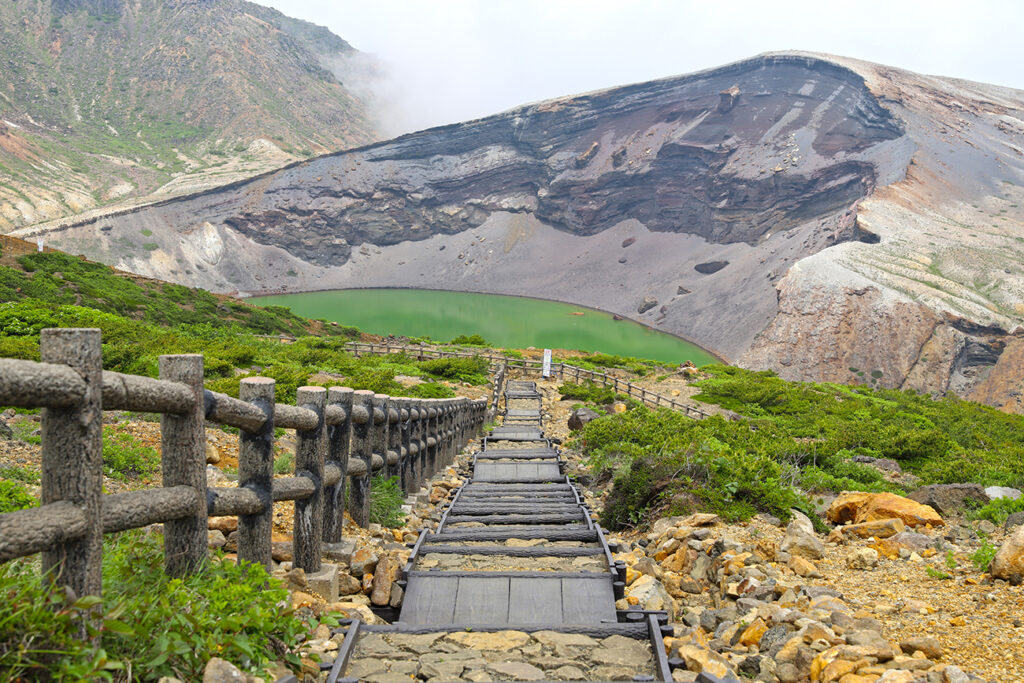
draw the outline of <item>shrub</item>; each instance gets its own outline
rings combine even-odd
[[[625,398],[623,395],[615,393],[611,388],[597,384],[589,380],[580,384],[566,383],[559,386],[558,390],[563,400],[568,399],[582,401],[597,405],[606,405]]]
[[[1003,525],[1011,514],[1024,511],[1024,497],[1016,499],[1006,498],[998,498],[986,504],[978,509],[968,513],[969,519],[985,519],[997,525]]]
[[[23,484],[5,479],[0,479],[0,513],[5,513],[28,508],[36,506],[38,502],[28,491]]]
[[[452,339],[449,343],[454,345],[489,346],[489,344],[480,334],[475,334],[471,335],[460,335]]]
[[[376,475],[371,478],[370,522],[377,523],[389,528],[397,528],[404,524],[405,516],[401,509],[405,501],[405,497],[396,476],[388,477],[384,475]]]
[[[11,608],[0,624],[0,677],[4,680],[101,680],[124,679],[129,671],[150,681],[166,676],[187,680],[200,680],[207,661],[214,656],[221,657],[254,674],[265,675],[264,668],[270,661],[282,659],[297,670],[300,664],[294,650],[309,627],[292,612],[286,588],[259,565],[212,561],[202,572],[182,579],[168,579],[163,572],[163,551],[159,536],[131,531],[105,540],[103,601],[89,595],[70,603],[62,593],[49,590],[47,577],[39,577],[31,560],[17,560],[0,566],[0,591]],[[94,608],[101,614],[95,647],[78,636],[76,619],[84,610]]]
[[[465,382],[475,385],[485,384],[489,381],[488,374],[489,365],[486,359],[481,357],[473,357],[471,358],[442,358],[422,361],[418,363],[419,369],[432,376],[455,381]]]
[[[130,434],[110,427],[104,427],[102,456],[104,473],[109,477],[123,481],[141,478],[156,472],[160,466],[160,456],[154,448],[138,444]]]

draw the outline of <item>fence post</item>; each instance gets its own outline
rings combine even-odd
[[[433,476],[438,470],[440,457],[439,459],[438,455],[440,448],[440,431],[439,427],[440,421],[440,411],[436,399],[426,399],[428,417],[427,424],[427,433],[425,439],[427,443],[427,477]],[[433,440],[433,444],[429,443]]]
[[[196,354],[159,356],[159,378],[178,382],[187,385],[193,393],[195,399],[191,412],[181,415],[161,414],[162,480],[165,487],[184,485],[194,488],[198,494],[198,502],[193,516],[167,521],[164,525],[165,572],[171,577],[180,577],[198,570],[207,558],[208,546],[206,488],[206,466],[205,411],[203,387],[203,356]]]
[[[411,456],[409,448],[410,431],[409,408],[409,399],[405,398],[393,399],[398,415],[398,422],[393,428],[397,431],[399,460],[399,472],[401,487],[405,494],[411,493]]]
[[[400,483],[402,472],[402,461],[400,439],[400,405],[397,399],[392,398],[388,401],[387,412],[388,435],[387,444],[387,473],[389,477],[397,477]],[[391,463],[392,456],[396,462]]]
[[[102,587],[101,565],[102,561],[102,366],[101,333],[99,329],[68,328],[58,329],[51,328],[40,331],[40,352],[42,362],[68,365],[77,371],[86,382],[86,391],[80,403],[68,408],[43,408],[41,420],[42,462],[41,501],[43,505],[59,501],[68,501],[83,508],[89,529],[85,537],[64,543],[42,553],[42,571],[53,571],[53,579],[57,584],[71,589],[78,596],[100,594]]]
[[[324,489],[324,542],[329,543],[337,543],[342,540],[344,507],[343,503],[347,477],[349,453],[352,424],[352,403],[354,390],[346,387],[332,387],[328,389],[327,404],[341,407],[345,412],[345,419],[339,423],[328,427],[328,448],[326,460],[339,468],[341,475],[339,483]]]
[[[238,559],[262,565],[269,570],[272,562],[272,534],[273,512],[272,490],[274,450],[274,429],[275,379],[263,377],[251,377],[240,380],[239,399],[254,405],[264,413],[266,420],[260,430],[255,432],[239,430],[238,486],[253,491],[259,498],[263,506],[260,512],[249,515],[238,515]]]
[[[327,436],[324,423],[327,390],[323,387],[313,386],[304,386],[297,389],[296,402],[298,406],[314,412],[318,419],[317,426],[308,430],[296,430],[297,441],[295,463],[296,476],[311,479],[314,485],[314,493],[308,498],[295,500],[294,507],[293,542],[293,553],[294,565],[303,569],[307,574],[320,571],[323,530],[323,475]]]
[[[412,478],[413,492],[417,492],[423,487],[425,480],[423,468],[425,455],[422,438],[424,413],[421,399],[411,399],[410,404],[410,417],[412,421],[411,429],[410,448],[412,456]]]
[[[363,461],[366,469],[364,474],[350,478],[348,505],[349,512],[353,520],[359,526],[365,528],[369,525],[369,496],[370,476],[372,469],[371,432],[373,425],[373,403],[374,392],[366,390],[358,390],[353,393],[351,457]]]
[[[372,445],[371,452],[380,455],[383,461],[381,475],[390,476],[390,467],[388,463],[388,450],[390,426],[389,421],[389,396],[385,394],[375,394],[373,401],[373,411],[374,427],[372,433]]]

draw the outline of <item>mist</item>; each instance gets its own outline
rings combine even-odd
[[[291,16],[324,25],[353,45],[362,54],[332,65],[339,78],[368,104],[385,134],[390,135],[481,117],[530,102],[711,68],[767,51],[797,49],[841,55],[931,74],[1024,88],[1024,41],[1018,40],[1024,28],[1024,4],[986,0],[971,2],[900,2],[869,0],[853,3],[791,2],[698,2],[663,0],[433,0],[424,3],[405,0],[262,0]]]

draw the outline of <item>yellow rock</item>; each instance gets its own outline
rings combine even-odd
[[[638,578],[643,574],[636,570],[631,567],[626,567],[626,584],[630,585]]]
[[[739,643],[744,646],[757,645],[768,628],[764,620],[758,617],[744,630],[739,639]]]
[[[705,672],[723,678],[733,676],[733,671],[725,659],[720,655],[708,649],[692,645],[684,645],[679,648],[677,656],[685,661],[687,669],[693,672],[700,673]]]
[[[670,554],[666,551],[662,550],[655,553],[654,557],[655,562],[662,562]]]
[[[621,402],[615,402],[612,406],[613,412],[618,414],[625,413],[627,409],[626,404]]]
[[[830,521],[841,524],[846,522],[861,523],[889,519],[899,519],[907,526],[913,527],[926,525],[939,526],[945,524],[934,508],[891,493],[844,492],[831,504],[826,514]]]
[[[839,647],[832,647],[820,653],[812,660],[809,675],[812,683],[820,683],[822,679],[822,672],[839,657]]]
[[[840,528],[843,534],[847,536],[853,535],[862,538],[874,537],[877,539],[887,538],[905,531],[906,526],[901,518],[893,518],[873,520],[846,526]]]
[[[839,680],[847,674],[856,672],[857,663],[837,659],[826,666],[822,671],[820,675],[820,679],[821,683],[832,683]]]
[[[816,566],[810,561],[798,555],[793,555],[788,565],[791,570],[800,577],[822,576]]]
[[[871,675],[847,674],[839,679],[838,683],[873,683],[878,680],[879,676]]]
[[[639,600],[637,597],[633,596],[627,596],[627,601],[629,605],[637,605],[639,604]]]
[[[951,626],[955,626],[957,627],[966,625],[966,619],[962,616],[953,617],[949,622]]]

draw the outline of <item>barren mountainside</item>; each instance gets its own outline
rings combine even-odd
[[[286,17],[275,10],[241,0],[9,0],[0,4],[0,155],[0,232],[121,202],[137,203],[140,197],[172,196],[248,177],[296,159],[366,143],[377,138],[362,105],[323,64],[354,53],[353,47],[325,29]]]
[[[936,392],[952,391],[1015,411],[1023,407],[1018,380],[1024,365],[1024,215],[1020,208],[1024,178],[1024,92],[936,77],[835,57],[780,52],[685,76],[533,104],[488,118],[419,132],[374,145],[301,162],[257,178],[126,213],[45,231],[51,244],[140,273],[224,291],[261,292],[373,286],[410,286],[518,294],[567,300],[619,313],[693,340],[746,367],[777,369],[784,377],[901,386]]]

